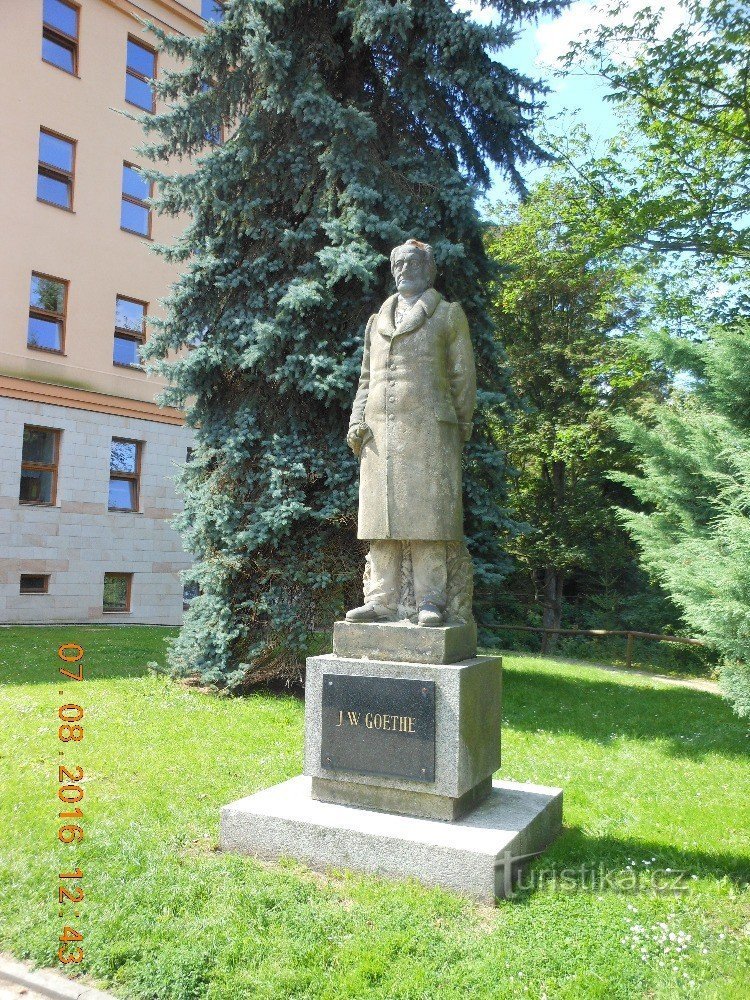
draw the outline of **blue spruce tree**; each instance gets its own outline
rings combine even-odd
[[[231,0],[222,21],[198,38],[159,36],[161,46],[179,60],[180,71],[165,75],[156,87],[170,109],[145,121],[159,212],[188,214],[190,221],[179,244],[161,251],[185,269],[168,302],[168,312],[143,353],[168,380],[163,402],[185,408],[197,438],[196,453],[181,477],[186,506],[178,524],[196,561],[191,577],[200,589],[171,652],[171,668],[237,692],[265,680],[296,679],[316,631],[327,629],[347,604],[357,603],[363,553],[355,539],[357,467],[344,441],[367,318],[392,289],[387,255],[392,247],[413,236],[432,243],[440,269],[437,285],[447,298],[461,300],[472,327],[480,387],[480,412],[466,457],[466,533],[476,563],[477,609],[481,609],[509,569],[499,541],[509,526],[504,504],[505,461],[492,445],[488,429],[493,421],[508,419],[506,376],[490,323],[485,290],[490,276],[475,200],[489,182],[492,163],[522,188],[519,167],[544,155],[530,135],[537,108],[535,85],[493,57],[511,43],[520,20],[565,7],[565,0],[488,0],[500,23],[481,26],[443,0]],[[159,165],[174,157],[190,159],[186,174]]]

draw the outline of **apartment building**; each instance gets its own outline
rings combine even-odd
[[[121,112],[155,110],[148,80],[168,66],[139,19],[150,19],[175,32],[196,35],[223,13],[217,0],[0,0],[5,17],[2,36],[4,145],[0,166],[0,290],[0,623],[105,622],[179,624],[183,608],[182,571],[190,562],[170,521],[180,505],[172,482],[192,440],[180,413],[155,405],[160,384],[140,367],[139,348],[148,335],[148,319],[160,313],[159,302],[177,276],[174,268],[153,251],[154,242],[168,242],[180,231],[179,221],[152,216],[149,185],[138,171],[141,128]]]

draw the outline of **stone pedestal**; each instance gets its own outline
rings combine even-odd
[[[458,662],[475,656],[477,647],[475,622],[448,625],[444,627],[420,627],[408,621],[390,623],[358,623],[339,621],[334,624],[333,651],[336,656],[396,662],[402,661],[437,664],[449,664]]]
[[[462,891],[487,902],[509,893],[515,872],[557,838],[562,822],[562,792],[558,789],[493,781],[492,774],[500,766],[501,658],[476,656],[476,632],[474,624],[424,628],[407,623],[335,623],[333,653],[307,659],[304,775],[222,808],[220,848],[265,857],[294,856],[314,868],[343,867],[397,877],[416,877],[425,883]]]
[[[501,663],[498,657],[476,657],[454,664],[430,664],[345,658],[333,655],[312,657],[307,660],[306,695],[305,774],[312,776],[312,797],[330,802],[447,821],[456,820],[490,793],[492,773],[500,766]],[[425,719],[423,733],[415,721],[415,733],[369,729],[378,721],[377,715],[398,719],[408,716],[408,706],[386,681],[392,680],[425,682],[434,693],[430,727]],[[344,683],[341,707],[326,708],[326,686],[333,686],[336,678],[364,678],[370,683],[352,685],[351,695]],[[420,739],[432,749],[434,765],[430,771],[418,744]],[[352,746],[355,741],[364,742],[364,753]]]

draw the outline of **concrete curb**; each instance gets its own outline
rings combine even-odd
[[[0,955],[0,984],[4,981],[24,987],[52,1000],[117,1000],[112,994],[103,992],[82,982],[70,979],[52,970],[46,969],[32,970],[26,965],[6,955]]]

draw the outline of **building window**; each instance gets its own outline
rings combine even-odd
[[[209,126],[205,131],[204,136],[207,143],[214,145],[222,145],[224,140],[223,126],[220,124]],[[210,93],[212,89],[211,85],[204,81],[201,86],[202,94]]]
[[[138,509],[139,493],[140,459],[141,443],[136,441],[113,438],[111,443],[110,476],[108,508],[113,511],[134,511]]]
[[[26,425],[23,431],[22,460],[19,502],[23,504],[51,505],[55,504],[57,481],[60,431],[55,429]]]
[[[78,54],[79,10],[78,6],[65,0],[43,0],[42,59],[47,62],[75,76],[78,71]]]
[[[130,611],[132,583],[132,573],[104,573],[103,600],[103,612],[126,612]]]
[[[48,592],[49,580],[49,575],[27,574],[21,574],[20,579],[20,594],[45,594]]]
[[[148,202],[152,193],[152,186],[150,181],[144,177],[136,167],[127,163],[123,163],[123,173],[121,214],[121,228],[126,231],[147,237],[151,236],[151,212]]]
[[[193,350],[200,347],[204,344],[209,328],[205,326],[202,331],[191,336],[186,341],[187,350]]]
[[[128,36],[127,45],[127,60],[125,98],[127,102],[149,112],[153,112],[155,108],[153,89],[148,81],[156,78],[156,54],[155,50]]]
[[[220,0],[202,0],[201,5],[201,15],[205,20],[213,22],[219,22],[223,20],[225,14],[224,5]]]
[[[65,330],[65,320],[67,301],[67,282],[61,279],[32,272],[29,303],[29,315],[27,333],[27,347],[35,349],[62,353],[64,348]]]
[[[38,164],[37,195],[38,200],[69,210],[73,208],[73,191],[75,152],[75,141],[42,128],[40,130]]]
[[[116,308],[113,359],[115,365],[141,369],[141,361],[138,348],[145,342],[145,323],[147,308],[147,303],[117,295]]]

